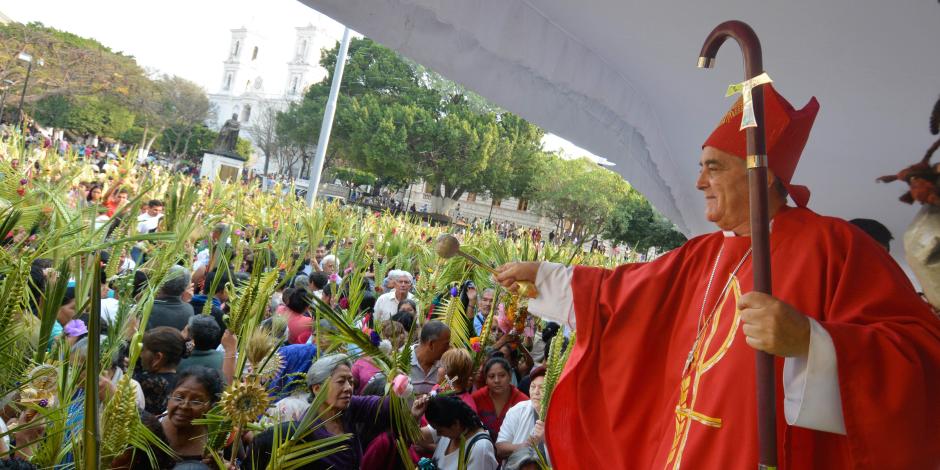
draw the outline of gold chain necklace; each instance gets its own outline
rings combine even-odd
[[[704,332],[717,310],[718,303],[712,310],[703,323],[704,313],[711,286],[713,282],[721,256],[723,252],[724,245],[722,244],[716,257],[706,288],[698,320],[696,337],[688,354],[683,370],[683,376],[686,374],[693,361],[695,351]],[[752,249],[748,248],[747,252],[744,254],[731,273],[718,298],[723,297],[726,293],[731,284],[732,280],[751,253]]]

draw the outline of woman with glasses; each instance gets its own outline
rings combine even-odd
[[[114,458],[110,468],[114,470],[169,470],[179,468],[180,464],[195,464],[208,461],[204,454],[208,431],[206,426],[193,424],[194,420],[203,418],[219,399],[224,387],[219,371],[202,366],[197,365],[189,368],[179,374],[175,385],[167,398],[167,411],[158,417],[145,411],[141,413],[141,423],[173,451],[173,455],[167,454],[155,446],[151,447],[155,461],[151,461],[146,453],[130,448]]]
[[[203,418],[218,400],[224,387],[221,377],[217,371],[203,366],[192,366],[178,375],[175,387],[170,394],[167,401],[167,411],[159,420],[168,445],[182,460],[203,461],[203,453],[207,440],[207,426],[197,425],[191,421]]]

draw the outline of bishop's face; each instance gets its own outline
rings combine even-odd
[[[704,147],[700,162],[700,173],[695,187],[704,193],[706,218],[723,230],[733,231],[740,235],[749,233],[749,197],[747,183],[745,161],[740,158],[712,147]]]

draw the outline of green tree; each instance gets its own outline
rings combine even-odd
[[[374,174],[352,168],[347,168],[341,167],[339,168],[335,168],[332,172],[333,178],[340,180],[345,187],[349,188],[350,192],[354,189],[361,186],[375,185],[377,180]]]
[[[535,194],[538,210],[543,214],[555,220],[564,220],[573,224],[573,232],[582,240],[601,234],[605,226],[605,222],[614,209],[617,203],[625,198],[631,190],[629,184],[618,175],[600,166],[586,158],[567,160],[554,156],[549,158],[547,168],[538,182]]]
[[[239,137],[235,149],[236,153],[246,158],[246,160],[253,158],[254,151],[251,142],[247,139]]]
[[[159,144],[156,148],[176,158],[185,157],[201,157],[203,152],[210,149],[219,134],[203,125],[190,127],[180,126],[174,126],[164,129],[159,140]]]
[[[167,151],[176,154],[184,153],[194,128],[205,121],[209,108],[208,98],[201,87],[180,77],[163,75],[154,79],[138,65],[133,57],[110,49],[97,41],[35,23],[26,24],[11,23],[0,26],[0,78],[23,82],[27,66],[16,58],[20,51],[28,52],[36,59],[43,59],[45,65],[33,68],[25,100],[27,112],[32,112],[41,124],[70,129],[78,133],[90,133],[112,137],[133,136],[142,148],[148,149],[166,128],[176,128],[175,138]],[[131,132],[132,125],[137,127]]]
[[[539,180],[545,172],[548,165],[548,156],[542,149],[541,141],[545,133],[540,128],[511,113],[505,112],[499,115],[500,145],[505,147],[499,155],[506,157],[491,159],[482,178],[491,199],[504,199],[509,197],[522,198],[531,198],[534,194]]]
[[[325,166],[329,167],[334,160],[376,175],[378,186],[387,182],[405,183],[423,179],[441,201],[439,209],[445,209],[466,192],[489,192],[500,195],[522,197],[533,190],[533,182],[544,163],[540,143],[543,131],[514,115],[481,106],[479,97],[464,94],[460,87],[425,69],[414,65],[389,49],[365,38],[352,41],[343,81]],[[309,152],[318,134],[332,75],[309,88],[302,102],[292,105],[278,118],[278,134]],[[321,64],[332,73],[336,55],[336,48],[325,52]]]
[[[437,106],[440,101],[439,95],[431,90],[419,86],[414,70],[393,51],[378,44],[367,38],[358,38],[351,41],[340,91],[340,96],[331,136],[330,146],[324,165],[325,169],[331,168],[336,158],[345,159],[345,152],[350,148],[348,136],[350,120],[361,116],[347,113],[350,99],[370,95],[374,100],[369,102],[385,106],[403,101],[428,106]],[[328,72],[327,76],[320,82],[309,87],[302,101],[290,105],[286,111],[278,115],[277,133],[283,140],[283,144],[293,146],[302,154],[303,165],[301,171],[305,174],[319,136],[322,118],[330,88],[338,50],[338,46],[323,52],[320,63]],[[359,165],[363,170],[370,171],[368,163],[360,160]],[[360,159],[369,154],[360,154]],[[384,172],[375,174],[385,176]]]
[[[204,89],[198,85],[181,77],[176,76],[162,75],[154,82],[156,93],[144,98],[141,111],[146,120],[144,140],[147,136],[147,130],[155,131],[150,139],[162,132],[164,137],[164,150],[174,157],[190,154],[190,148],[195,132],[203,132],[198,128],[203,127],[208,115],[210,104]],[[141,141],[141,147],[148,148],[148,141]],[[194,148],[199,149],[198,145]]]
[[[662,250],[668,250],[678,247],[686,241],[686,237],[669,221],[655,210],[646,198],[635,191],[632,191],[617,204],[610,215],[604,228],[603,234],[606,239],[631,246],[635,251],[644,252],[652,246]]]
[[[87,134],[113,136],[120,136],[130,129],[134,122],[135,116],[129,109],[110,96],[82,96],[68,97],[60,95],[50,95],[37,103],[35,107],[35,116],[39,121],[51,126],[69,129],[80,134]]]
[[[113,51],[98,42],[36,23],[23,24],[12,22],[0,27],[0,79],[8,79],[23,83],[27,69],[26,64],[17,59],[18,53],[24,51],[31,54],[36,60],[43,59],[45,65],[33,67],[25,100],[28,105],[54,95],[77,96],[97,96],[108,95],[119,104],[130,105],[138,94],[146,94],[152,85],[144,70],[138,65],[132,56]]]

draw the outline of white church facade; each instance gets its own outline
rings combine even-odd
[[[256,144],[251,132],[251,125],[267,107],[282,111],[292,102],[300,100],[309,86],[322,80],[328,73],[319,65],[321,51],[335,46],[336,40],[328,34],[324,28],[309,24],[302,27],[297,26],[293,45],[273,43],[261,33],[244,27],[232,29],[228,56],[224,60],[218,90],[208,95],[212,109],[207,124],[212,130],[219,130],[227,120],[235,116],[241,125],[240,135]],[[256,155],[260,155],[256,148]]]
[[[217,92],[208,95],[212,108],[207,125],[217,131],[234,115],[240,123],[240,136],[250,140],[255,146],[255,159],[252,166],[255,174],[263,173],[264,159],[251,133],[252,123],[263,114],[265,106],[284,111],[291,102],[299,101],[309,86],[323,80],[328,72],[319,65],[322,51],[334,47],[338,41],[323,28],[309,24],[295,29],[293,49],[285,49],[289,44],[278,44],[253,29],[243,27],[232,30],[228,55],[223,62],[222,72]],[[492,220],[496,222],[510,222],[522,227],[538,227],[547,233],[556,227],[554,222],[528,209],[528,201],[511,199],[493,201],[484,195],[466,194],[444,207],[430,193],[423,182],[416,182],[397,196],[420,211],[439,211],[468,220]],[[322,182],[320,195],[344,198],[349,194],[349,190],[335,182]],[[233,170],[238,162],[226,162],[217,157],[219,161],[206,162],[211,173],[218,167],[227,167],[230,178],[242,174],[241,166]],[[269,173],[277,173],[276,159],[271,159]],[[293,181],[299,188],[306,188],[306,178]]]

